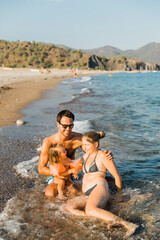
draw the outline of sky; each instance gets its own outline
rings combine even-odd
[[[0,0],[0,39],[12,41],[31,41],[58,44],[77,49],[91,49],[106,46],[110,46],[118,48],[122,50],[133,49],[137,49],[151,42],[155,42],[160,43],[160,32],[159,28],[160,24],[160,0]]]

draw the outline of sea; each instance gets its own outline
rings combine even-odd
[[[139,226],[135,233],[126,239],[143,240],[156,240],[160,239],[160,130],[160,72],[144,72],[132,73],[122,73],[102,74],[65,79],[54,88],[44,93],[43,99],[34,102],[21,111],[24,115],[23,119],[26,123],[22,126],[8,126],[0,129],[1,149],[1,166],[5,165],[5,170],[1,174],[1,183],[6,189],[3,194],[4,196],[7,191],[12,193],[5,202],[4,206],[0,214],[0,240],[20,240],[25,239],[30,240],[34,239],[51,240],[72,239],[77,240],[84,239],[117,240],[125,238],[125,229],[121,226],[117,226],[107,231],[107,224],[100,220],[93,218],[78,217],[70,214],[64,209],[65,202],[56,198],[45,198],[44,191],[47,185],[45,176],[39,175],[37,169],[38,160],[42,143],[45,138],[53,134],[57,131],[56,120],[57,113],[64,109],[68,109],[74,113],[75,117],[75,124],[73,130],[82,133],[92,130],[97,131],[104,131],[106,136],[100,143],[101,150],[108,150],[112,151],[115,163],[122,178],[123,188],[121,195],[117,195],[111,184],[110,187],[112,198],[106,209],[128,221],[138,224]],[[76,158],[83,155],[82,149],[77,149]],[[11,187],[7,190],[6,184]],[[78,189],[80,189],[80,180],[79,183]],[[77,195],[81,195],[80,190]]]

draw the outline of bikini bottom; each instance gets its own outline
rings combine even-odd
[[[95,187],[99,184],[104,184],[107,188],[108,189],[109,189],[108,184],[104,182],[99,182],[85,192],[85,195],[88,196],[89,196]]]

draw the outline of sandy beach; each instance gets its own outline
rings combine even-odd
[[[62,79],[67,78],[74,77],[74,73],[70,70],[50,69],[50,73],[46,72],[41,73],[41,71],[37,69],[20,69],[0,68],[0,111],[1,115],[0,122],[0,127],[2,127],[15,124],[16,120],[21,118],[23,116],[20,112],[20,110],[30,103],[38,99],[43,98],[43,93],[44,91],[55,87]],[[100,74],[105,73],[105,71],[85,70],[76,71],[77,76]]]

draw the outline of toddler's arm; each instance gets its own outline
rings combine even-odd
[[[66,171],[59,174],[60,176],[65,177],[69,175],[73,174],[73,176],[77,178],[78,176],[78,169],[77,171],[74,167],[73,169],[69,169]]]

